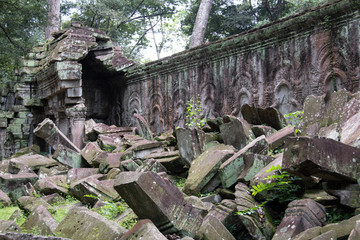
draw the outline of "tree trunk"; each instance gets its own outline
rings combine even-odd
[[[193,30],[192,35],[190,39],[190,46],[188,47],[192,48],[203,44],[205,32],[208,20],[212,5],[213,0],[201,0],[201,2],[197,14]]]
[[[51,34],[52,33],[59,30],[60,28],[60,0],[48,0],[49,8],[48,18],[48,22],[45,31],[45,38],[47,39],[51,39],[53,38]]]

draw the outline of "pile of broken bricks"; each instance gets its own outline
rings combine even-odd
[[[154,137],[144,119],[137,114],[139,128],[110,126],[89,120],[85,124],[86,145],[80,150],[47,118],[33,132],[45,140],[55,151],[51,158],[40,155],[38,147],[34,146],[22,150],[16,156],[0,162],[0,202],[4,207],[15,203],[28,214],[22,226],[18,226],[14,220],[17,216],[10,216],[9,220],[0,220],[0,238],[7,239],[36,238],[32,234],[20,232],[24,229],[40,229],[36,239],[210,239],[271,239],[275,240],[336,239],[360,239],[360,93],[353,94],[341,89],[333,94],[327,103],[323,97],[310,96],[305,100],[302,120],[298,126],[288,126],[283,116],[274,107],[265,109],[247,105],[243,106],[241,111],[243,118],[228,116],[209,120],[203,129],[181,128]],[[271,193],[265,192],[254,197],[251,193],[252,186],[267,182],[263,179],[272,174],[268,170],[274,166],[278,166],[297,177],[300,187],[295,200],[284,203],[275,202],[257,208]],[[50,213],[49,206],[53,200],[71,195],[79,202],[69,207],[67,215],[60,223],[56,222]],[[110,220],[91,209],[101,208],[105,202],[114,202],[125,201],[129,207],[122,215]],[[331,224],[327,218],[330,209],[343,208],[350,212],[350,218]],[[130,214],[136,215],[138,223],[130,229],[123,228],[118,224]],[[185,183],[179,188],[175,183],[179,177],[186,178]],[[258,209],[248,214],[236,214],[251,208]],[[270,155],[280,149],[280,153]],[[277,227],[274,218],[279,220]]]

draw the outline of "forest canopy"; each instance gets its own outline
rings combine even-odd
[[[187,43],[192,32],[197,12],[200,4],[200,0],[62,0],[60,10],[62,28],[69,27],[72,21],[79,21],[87,26],[101,29],[107,33],[116,44],[121,46],[126,56],[139,61],[144,61],[144,51],[150,47],[154,48],[158,59],[164,50],[174,49],[179,51],[180,42]],[[46,26],[50,0],[0,0],[0,37],[2,41],[0,59],[0,82],[12,81],[14,71],[19,67],[20,57],[25,55],[37,42],[45,41],[44,34]],[[237,34],[262,24],[270,22],[320,4],[326,2],[322,0],[213,0],[205,34],[204,41],[213,41]]]

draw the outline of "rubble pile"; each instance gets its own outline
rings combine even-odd
[[[245,105],[242,109],[243,119],[231,116],[208,120],[207,125],[201,129],[179,128],[165,133],[160,136],[154,136],[144,118],[139,115],[135,116],[141,128],[110,126],[90,120],[85,123],[85,146],[80,150],[63,134],[50,119],[44,119],[33,132],[45,140],[54,151],[51,157],[42,155],[36,146],[24,149],[12,157],[0,162],[0,204],[5,207],[17,205],[22,211],[14,212],[8,219],[0,220],[0,236],[4,239],[22,239],[26,238],[47,239],[220,239],[267,239],[280,240],[295,239],[299,240],[316,239],[360,239],[360,128],[358,119],[360,112],[360,93],[352,94],[344,90],[333,93],[327,102],[324,97],[309,96],[305,101],[303,114],[288,114],[285,119],[275,108],[261,108]],[[53,216],[62,210],[65,216],[58,222]],[[75,200],[69,205],[65,199],[70,196]],[[19,226],[17,219],[22,217],[25,221]]]

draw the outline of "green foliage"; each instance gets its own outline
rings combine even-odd
[[[206,123],[206,119],[204,118],[202,118],[202,114],[203,110],[201,106],[200,100],[200,96],[198,94],[197,99],[191,98],[186,104],[186,126],[193,128],[196,127],[200,128],[204,126]]]
[[[70,26],[70,21],[80,21],[90,27],[98,28],[104,31],[110,36],[113,41],[122,46],[122,49],[125,55],[134,59],[141,59],[140,50],[144,49],[149,44],[149,40],[147,34],[151,29],[162,21],[171,18],[176,11],[177,6],[186,0],[100,0],[78,0],[75,4],[70,1],[65,1],[62,5],[62,12],[68,14],[70,20],[63,25],[66,27]],[[74,7],[77,11],[71,11]]]
[[[103,146],[102,149],[103,150],[110,153],[114,151],[116,148],[115,146],[109,145],[108,146],[107,144]]]
[[[102,200],[105,205],[99,209],[95,209],[96,212],[108,219],[113,219],[125,211],[125,206],[126,206],[124,202],[114,202],[106,201]],[[99,197],[92,195],[85,195],[85,197],[87,197],[95,199],[99,199]]]
[[[14,80],[14,70],[20,67],[20,57],[25,55],[37,42],[43,40],[44,36],[44,27],[46,24],[48,4],[46,0],[4,0],[0,2],[0,38],[1,42],[0,49],[0,87],[4,87],[4,83]]]
[[[176,177],[176,179],[174,181],[175,185],[179,188],[180,188],[184,187],[185,181],[186,183],[186,178],[182,177]]]
[[[281,166],[277,165],[278,166],[273,166],[265,172],[275,172],[263,179],[267,182],[266,183],[260,182],[259,184],[252,186],[252,189],[250,189],[252,195],[256,196],[258,193],[266,191],[270,197],[263,202],[259,205],[252,208],[246,209],[236,213],[242,215],[246,214],[250,215],[263,206],[272,201],[276,200],[281,203],[286,203],[294,200],[298,197],[296,194],[301,187],[293,182],[300,179],[299,178],[292,176],[287,172],[282,170]]]
[[[328,224],[333,223],[341,222],[342,221],[350,218],[354,216],[354,212],[353,209],[349,209],[344,207],[334,207],[326,210],[326,219]]]
[[[124,228],[129,230],[133,228],[134,225],[138,222],[138,218],[133,214],[131,214],[125,218],[120,224],[120,226]]]
[[[284,116],[289,126],[293,126],[294,127],[298,126],[298,124],[302,121],[304,112],[302,111],[296,111],[296,112],[285,114]]]
[[[287,16],[297,13],[326,2],[326,0],[286,0],[282,1],[276,0],[255,0],[251,1],[247,0],[241,1],[221,0],[217,0],[213,2],[208,22],[207,28],[205,34],[205,40],[210,41],[214,41],[222,39],[226,37],[246,31],[258,26],[263,25]],[[182,22],[182,30],[185,34],[191,36],[197,12],[200,4],[200,0],[191,0],[187,6],[187,14]]]

